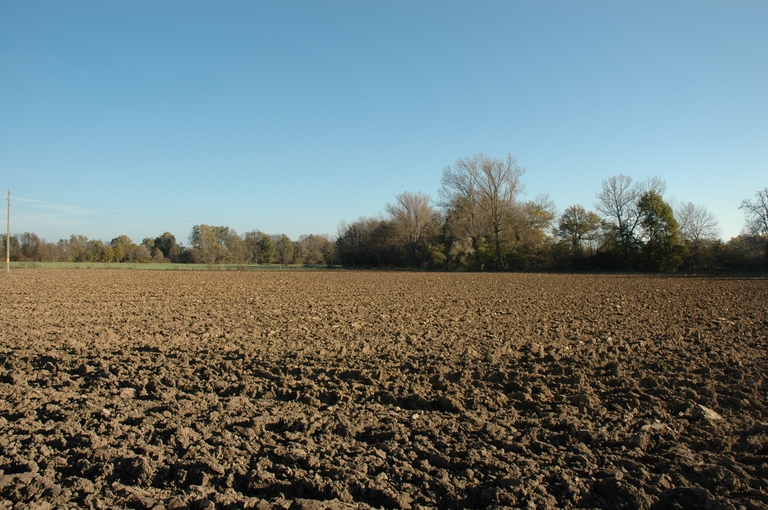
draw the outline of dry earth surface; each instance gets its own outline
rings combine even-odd
[[[0,508],[369,508],[469,508],[492,507],[559,508],[768,508],[768,304],[768,280],[744,278],[337,272],[157,272],[106,270],[21,270],[0,276],[3,288],[0,357]]]

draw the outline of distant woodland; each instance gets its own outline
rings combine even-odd
[[[193,225],[186,246],[168,232],[137,243],[122,234],[107,243],[78,234],[50,243],[29,232],[10,236],[11,261],[270,264],[339,265],[354,268],[410,268],[452,270],[490,270],[645,271],[768,270],[768,187],[758,190],[753,197],[733,206],[742,209],[746,221],[740,236],[722,242],[716,217],[703,206],[691,203],[669,204],[664,198],[666,184],[658,177],[639,182],[624,174],[604,179],[590,210],[579,204],[569,205],[558,215],[554,204],[545,194],[532,200],[522,200],[524,170],[512,155],[499,159],[480,154],[459,160],[443,171],[438,198],[419,192],[402,192],[377,216],[341,222],[336,236],[306,234],[293,241],[284,234],[274,235],[255,230],[241,234],[226,226]],[[2,236],[5,254],[7,236]]]

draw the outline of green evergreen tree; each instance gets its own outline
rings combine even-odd
[[[641,196],[637,204],[640,220],[641,233],[640,238],[642,243],[641,251],[645,268],[649,270],[660,271],[667,271],[674,270],[682,264],[683,245],[679,233],[679,228],[670,205],[666,203],[656,191],[648,191]]]

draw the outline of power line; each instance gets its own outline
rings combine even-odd
[[[110,211],[135,217],[136,215],[154,218],[158,216],[156,213],[146,213],[139,211],[127,209],[77,203],[62,201],[22,196],[17,194],[16,199],[24,199],[38,202],[42,204],[51,203],[85,208],[95,210],[87,212],[98,212],[98,210]],[[320,225],[300,224],[273,222],[261,222],[275,226],[294,227],[317,228],[321,227]],[[169,213],[163,213],[162,217],[168,217],[188,220],[194,222],[199,220],[199,216],[184,215]],[[220,218],[208,218],[207,222],[228,223],[228,220]]]
[[[189,228],[193,225],[202,223],[215,224],[234,224],[239,226],[250,221],[246,219],[233,222],[220,218],[209,218],[203,221],[197,216],[168,213],[159,214],[128,209],[64,201],[17,195],[16,198],[21,200],[21,205],[17,204],[17,208],[24,211],[30,211],[84,219],[92,219],[94,215],[98,215],[98,219],[135,225],[158,226],[162,228]],[[293,229],[304,228],[314,230],[325,229],[325,226],[264,221],[255,222],[259,229],[289,228]],[[70,209],[62,210],[61,206],[68,208],[78,208],[74,210]]]

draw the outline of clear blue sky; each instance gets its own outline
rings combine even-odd
[[[12,232],[32,231],[52,242],[74,233],[107,241],[123,233],[137,242],[169,230],[185,245],[193,224],[227,225],[241,233],[254,229],[276,234],[336,233],[339,222],[377,214],[402,191],[423,191],[436,198],[442,170],[462,157],[480,153],[503,158],[510,151],[525,168],[526,199],[547,192],[560,210],[575,203],[591,208],[603,179],[623,172],[637,179],[660,175],[669,184],[666,198],[703,204],[718,216],[725,239],[738,234],[744,220],[738,204],[768,184],[768,3],[764,1],[272,1],[7,1],[0,2],[0,190],[12,190]]]

